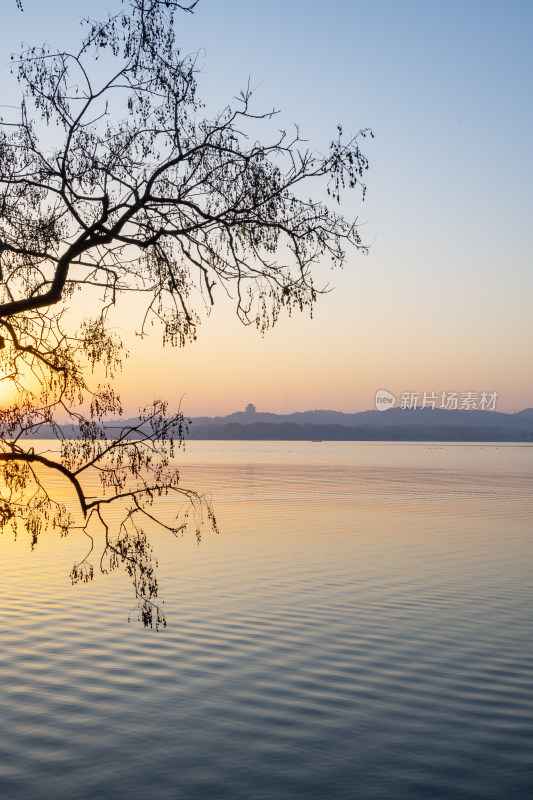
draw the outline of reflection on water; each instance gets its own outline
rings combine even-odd
[[[93,583],[71,587],[67,574],[86,546],[75,535],[62,539],[51,534],[30,554],[28,542],[0,537],[1,659],[0,795],[7,798],[222,798],[524,798],[532,796],[531,744],[533,729],[531,601],[533,446],[196,442],[189,444],[181,472],[186,485],[212,492],[221,534],[175,540],[154,533],[153,545],[160,563],[159,580],[169,627],[159,634],[126,623],[132,592],[125,575],[97,576]]]

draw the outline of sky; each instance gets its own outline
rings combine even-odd
[[[315,282],[332,290],[319,299],[312,320],[306,313],[282,319],[265,337],[239,323],[229,303],[221,296],[199,330],[198,341],[178,350],[163,348],[157,335],[141,340],[133,335],[137,324],[131,309],[119,309],[117,324],[132,354],[116,382],[127,414],[160,397],[192,416],[228,414],[253,401],[258,410],[282,413],[323,408],[352,412],[374,408],[376,390],[386,389],[399,398],[403,392],[498,392],[496,410],[511,412],[533,406],[533,270],[530,237],[533,182],[531,76],[533,72],[533,4],[527,0],[334,0],[327,3],[310,0],[200,0],[194,15],[178,16],[177,39],[184,53],[198,51],[199,91],[209,112],[223,109],[250,80],[257,110],[280,109],[277,128],[298,124],[311,149],[326,152],[339,122],[348,135],[370,126],[376,138],[364,140],[364,151],[370,161],[365,202],[357,192],[343,195],[340,208],[345,216],[358,219],[369,254],[349,253],[343,270],[332,272],[325,265],[316,270]],[[15,0],[4,0],[0,44],[4,68],[3,103],[16,101],[15,88],[8,82],[9,56],[20,40],[65,46],[80,38],[79,19],[88,13],[98,18],[118,0],[24,0],[24,13],[17,12]]]

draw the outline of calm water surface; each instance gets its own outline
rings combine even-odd
[[[403,798],[531,798],[533,794],[533,697],[532,682],[533,446],[358,443],[192,442],[180,457],[183,484],[212,494],[221,533],[176,539],[153,532],[168,628],[157,634],[127,620],[133,601],[129,580],[118,572],[72,588],[67,574],[87,548],[82,536],[46,534],[32,554],[25,538],[0,537],[0,796],[9,800],[128,798],[236,799]]]

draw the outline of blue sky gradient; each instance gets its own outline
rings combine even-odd
[[[345,195],[340,209],[361,221],[364,240],[371,244],[369,255],[350,253],[343,273],[317,272],[317,281],[337,288],[321,300],[314,318],[284,320],[265,338],[239,325],[223,298],[201,330],[198,342],[182,351],[160,351],[159,340],[134,346],[136,358],[129,360],[122,380],[124,401],[131,410],[147,397],[138,397],[138,369],[150,364],[157,371],[153,391],[176,402],[184,392],[187,414],[226,413],[253,401],[259,409],[283,412],[324,407],[355,411],[373,407],[375,391],[499,391],[498,410],[511,411],[533,405],[532,249],[530,242],[533,179],[531,77],[533,73],[533,3],[517,0],[441,0],[291,1],[200,0],[195,15],[179,15],[177,39],[184,53],[198,51],[199,85],[208,113],[222,109],[248,81],[256,88],[256,110],[281,109],[273,128],[287,128],[297,121],[312,148],[325,152],[338,122],[349,135],[369,125],[376,136],[363,147],[370,160],[365,203],[357,192]],[[5,0],[0,42],[4,68],[2,105],[16,102],[16,89],[6,78],[10,53],[20,40],[69,47],[80,37],[79,19],[88,13],[99,17],[117,1],[24,0],[24,14],[16,10],[15,0]]]

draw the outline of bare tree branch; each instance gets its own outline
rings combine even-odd
[[[130,0],[103,21],[86,20],[86,35],[75,53],[31,46],[11,61],[23,93],[18,117],[0,120],[0,329],[0,378],[17,391],[17,402],[0,413],[0,526],[26,524],[35,543],[45,521],[67,531],[73,523],[64,506],[54,499],[38,469],[64,476],[75,490],[86,534],[88,524],[101,526],[107,569],[122,564],[132,577],[143,623],[158,626],[165,620],[155,601],[158,587],[148,541],[139,521],[174,532],[183,530],[183,519],[164,524],[157,510],[149,511],[156,499],[166,494],[190,502],[195,510],[195,531],[199,535],[202,513],[209,525],[216,526],[211,508],[201,496],[182,487],[172,459],[186,432],[186,421],[160,401],[140,412],[138,422],[117,429],[104,421],[121,413],[121,402],[110,382],[126,353],[111,324],[112,310],[122,297],[136,293],[145,303],[139,322],[141,335],[153,321],[161,329],[163,344],[182,345],[196,337],[202,308],[215,304],[221,292],[233,299],[238,318],[263,332],[276,323],[282,311],[311,309],[324,288],[314,283],[320,262],[342,267],[348,248],[366,251],[357,226],[321,200],[309,199],[313,191],[339,204],[342,189],[359,188],[364,197],[363,177],[368,165],[359,144],[371,131],[364,129],[346,139],[339,125],[326,156],[311,151],[296,126],[293,136],[282,130],[271,142],[256,141],[249,132],[277,112],[257,113],[249,86],[234,103],[212,119],[203,116],[197,93],[195,57],[182,56],[175,42],[174,14],[194,11],[198,1]],[[81,290],[92,315],[73,326],[69,314],[73,296]],[[59,449],[55,456],[35,452],[38,433],[55,436]],[[102,511],[111,503],[121,504],[125,518],[113,533]],[[89,579],[94,571],[87,557],[72,569],[72,581]],[[93,474],[99,481],[101,494],[89,498],[81,479]],[[109,72],[104,78],[97,62],[104,53],[111,55]],[[46,139],[47,126],[54,129],[53,146]]]

